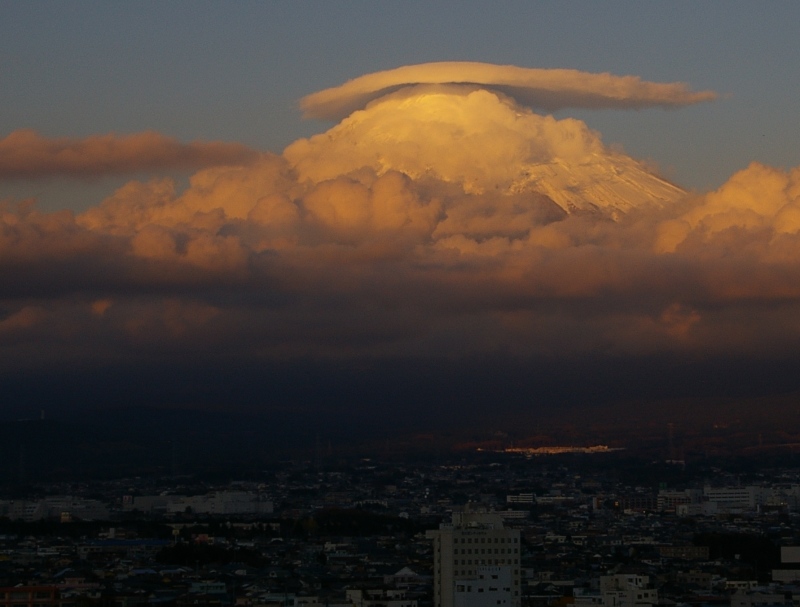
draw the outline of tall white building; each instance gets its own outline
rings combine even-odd
[[[484,605],[498,605],[508,607],[520,607],[520,534],[518,530],[505,528],[502,517],[496,513],[469,510],[453,514],[451,524],[441,524],[438,530],[428,531],[427,535],[434,542],[434,607],[478,607]]]

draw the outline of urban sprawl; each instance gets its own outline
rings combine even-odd
[[[680,462],[644,462],[602,450],[536,457],[516,452],[418,458],[415,463],[366,459],[344,462],[285,462],[264,471],[261,479],[219,483],[195,477],[143,478],[87,482],[30,482],[5,488],[0,509],[0,607],[173,607],[206,606],[477,607],[503,605],[510,607],[639,607],[687,605],[745,607],[798,606],[800,597],[800,471],[790,468],[687,466]]]

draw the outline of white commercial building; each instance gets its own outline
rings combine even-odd
[[[754,511],[759,506],[767,502],[772,496],[772,489],[763,487],[755,486],[714,487],[706,485],[703,492],[704,499],[712,503],[716,503],[718,510],[723,511],[735,510]]]
[[[195,496],[169,495],[125,496],[122,506],[124,511],[159,512],[174,514],[189,512],[196,514],[225,515],[251,515],[270,514],[274,511],[272,502],[263,495],[248,491],[217,491],[209,494]]]
[[[426,533],[434,541],[434,607],[477,607],[481,605],[505,605],[509,607],[520,607],[520,534],[518,530],[505,528],[503,519],[497,512],[467,511],[454,513],[450,524],[442,524],[439,529]]]

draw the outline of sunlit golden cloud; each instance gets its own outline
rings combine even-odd
[[[82,138],[46,138],[31,130],[23,129],[12,132],[0,141],[0,180],[27,179],[56,176],[77,177],[91,177],[113,174],[125,174],[157,170],[192,169],[215,165],[238,165],[252,161],[259,155],[242,144],[215,142],[195,142],[184,144],[156,132],[146,132],[127,135],[107,134]]]

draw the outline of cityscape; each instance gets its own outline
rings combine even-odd
[[[800,3],[510,0],[221,2],[211,0],[0,2],[0,607],[800,607],[800,55],[796,50]]]
[[[0,584],[5,606],[180,605],[415,607],[450,605],[583,606],[729,605],[736,607],[793,605],[800,580],[800,465],[775,467],[762,457],[710,458],[692,463],[670,459],[668,442],[659,461],[626,451],[558,450],[533,456],[521,450],[476,450],[402,458],[331,458],[275,461],[252,478],[222,481],[204,478],[204,474],[127,477],[102,481],[32,480],[7,485],[0,500]]]

